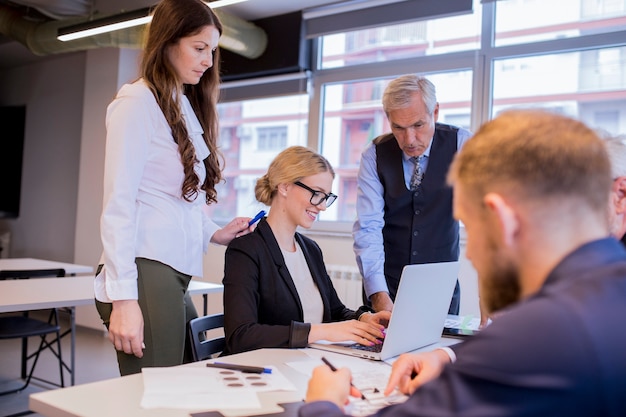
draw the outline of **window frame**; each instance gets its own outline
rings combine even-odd
[[[475,131],[480,125],[491,117],[493,92],[494,62],[500,59],[578,51],[611,47],[626,46],[626,30],[567,38],[498,46],[494,46],[495,30],[495,19],[497,2],[482,2],[481,9],[481,18],[480,49],[476,50],[456,52],[390,61],[362,64],[341,68],[319,69],[319,59],[313,59],[313,69],[298,76],[300,88],[303,88],[302,76],[306,77],[306,88],[309,98],[309,107],[307,145],[313,149],[320,149],[322,128],[323,98],[324,85],[330,83],[342,83],[368,79],[391,77],[414,72],[417,67],[420,73],[425,73],[472,70],[471,130]],[[346,236],[351,234],[353,222],[343,221],[317,221],[307,233],[312,235],[335,236]],[[272,83],[264,79],[246,81],[248,85],[266,85],[271,92]],[[319,38],[313,40],[312,51],[314,57],[319,58],[320,53]],[[223,86],[228,89],[228,82]],[[251,99],[260,97],[246,97]],[[257,95],[259,90],[255,89]]]

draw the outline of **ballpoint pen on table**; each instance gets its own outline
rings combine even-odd
[[[241,365],[224,363],[218,362],[213,363],[207,363],[206,366],[216,368],[240,371],[246,373],[272,373],[272,369],[268,368],[253,366]]]
[[[333,365],[324,357],[322,357],[321,360],[334,372],[338,371],[337,370],[337,368]],[[367,399],[365,397],[351,382],[350,384],[352,388],[353,388],[358,391],[360,395],[362,400],[363,400]]]

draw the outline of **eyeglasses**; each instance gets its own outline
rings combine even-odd
[[[310,203],[317,206],[325,202],[326,207],[330,207],[334,203],[338,196],[331,193],[327,194],[321,191],[315,190],[298,181],[293,183],[298,186],[307,190],[313,194],[310,199]]]

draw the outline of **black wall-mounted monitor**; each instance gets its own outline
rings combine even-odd
[[[0,106],[0,218],[15,218],[19,217],[20,205],[22,170],[24,141],[26,109],[25,106]]]
[[[311,41],[303,38],[303,21],[301,12],[290,13],[256,20],[252,22],[266,32],[268,39],[267,47],[263,54],[255,59],[250,59],[221,48],[221,81],[232,81],[249,79],[253,78],[294,73],[310,69]]]

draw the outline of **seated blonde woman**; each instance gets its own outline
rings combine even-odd
[[[349,340],[366,345],[380,344],[390,315],[387,311],[374,314],[365,306],[356,311],[347,308],[339,299],[326,270],[321,250],[315,242],[295,231],[297,227],[310,228],[320,212],[326,210],[338,197],[330,192],[335,174],[329,162],[321,155],[305,147],[295,146],[282,151],[270,165],[266,174],[257,181],[255,192],[258,201],[270,207],[268,216],[260,221],[254,232],[233,240],[225,251],[224,302],[226,344],[225,355],[261,348],[300,348],[319,340],[342,341]]]

